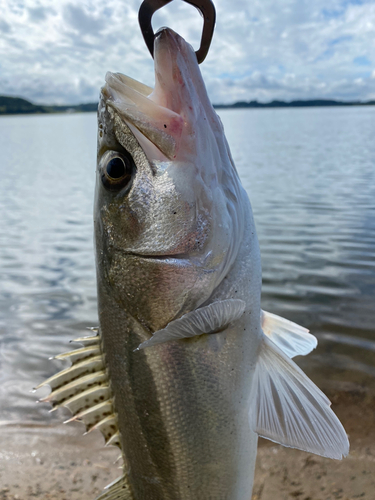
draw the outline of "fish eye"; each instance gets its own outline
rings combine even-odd
[[[101,163],[101,177],[104,187],[110,190],[119,190],[130,184],[135,167],[131,157],[117,152],[110,152],[103,156]]]

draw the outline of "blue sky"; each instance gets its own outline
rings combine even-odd
[[[335,98],[345,100],[364,100],[375,99],[375,1],[349,0],[214,0],[217,11],[217,25],[210,53],[201,67],[211,99],[216,103],[228,103],[240,100],[257,100],[261,101],[321,98]],[[96,101],[107,70],[121,72],[152,86],[154,81],[152,60],[143,41],[137,22],[137,14],[141,0],[82,0],[76,3],[69,0],[0,0],[0,94],[23,96],[37,103],[74,103]],[[202,22],[197,10],[180,0],[175,0],[154,15],[154,29],[167,24],[198,48]]]

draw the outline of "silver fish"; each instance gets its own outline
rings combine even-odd
[[[74,420],[83,420],[88,430],[99,428],[108,443],[118,445],[124,460],[123,475],[100,496],[100,500],[250,500],[252,490],[258,435],[284,445],[338,459],[348,454],[349,444],[345,431],[330,407],[330,402],[291,360],[292,356],[308,354],[316,345],[316,339],[303,327],[261,310],[261,265],[259,248],[250,202],[236,171],[220,120],[209,101],[193,49],[171,29],[162,29],[155,39],[155,90],[121,74],[107,73],[99,105],[98,164],[95,203],[95,230],[98,292],[99,330],[92,336],[78,340],[84,347],[58,357],[71,359],[72,366],[47,380],[53,390],[45,400],[72,410]]]

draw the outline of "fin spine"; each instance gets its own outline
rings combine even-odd
[[[84,422],[86,429],[86,433],[97,428],[105,438],[105,445],[116,445],[121,451],[121,438],[118,426],[117,416],[113,402],[113,398],[100,335],[100,330],[96,335],[78,338],[73,341],[84,345],[80,348],[59,355],[54,359],[63,360],[70,360],[71,366],[62,370],[37,386],[36,390],[45,385],[50,385],[51,393],[40,401],[52,403],[51,412],[61,407],[66,407],[71,411],[73,416],[65,422],[77,421]]]

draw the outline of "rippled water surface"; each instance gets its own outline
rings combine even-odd
[[[374,387],[375,367],[375,107],[338,108],[227,110],[220,112],[236,165],[252,202],[262,254],[263,276],[263,308],[304,325],[319,337],[319,348],[309,356],[297,360],[314,379],[324,378],[327,384],[357,386],[369,391]],[[47,360],[50,356],[68,350],[68,340],[81,335],[85,327],[96,325],[97,321],[92,226],[92,216],[96,147],[96,114],[0,117],[0,420],[52,422],[46,405],[37,405],[30,389],[60,368],[59,362]]]

